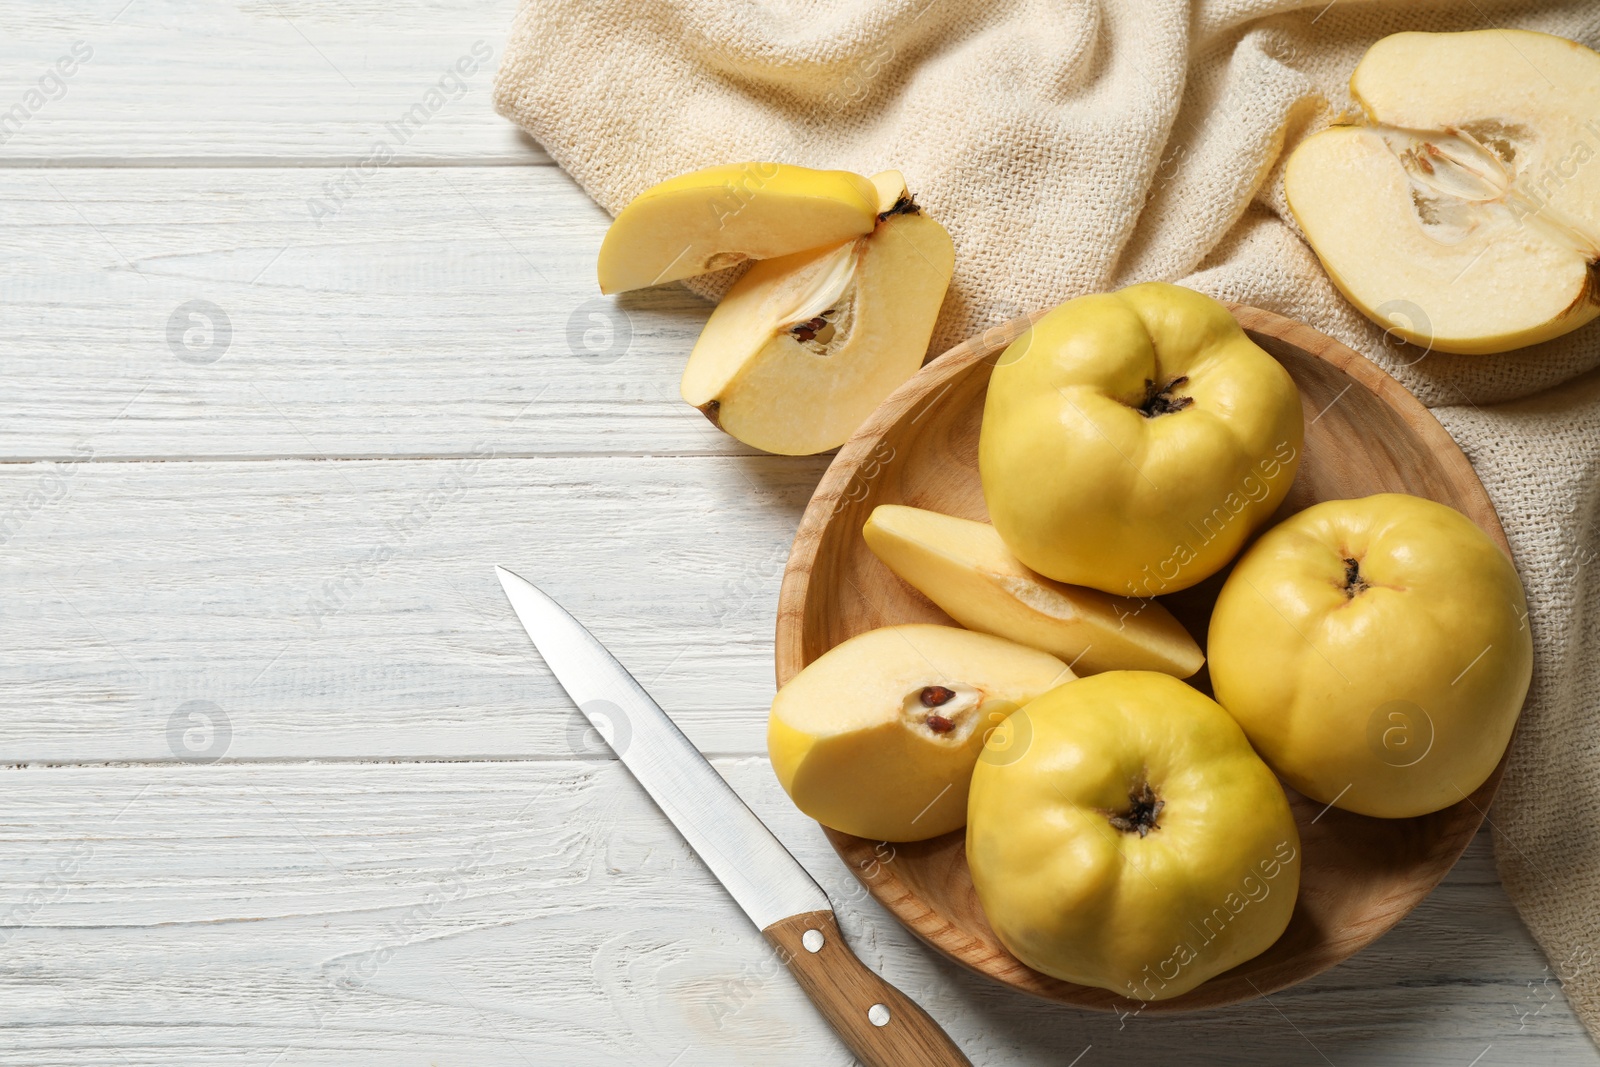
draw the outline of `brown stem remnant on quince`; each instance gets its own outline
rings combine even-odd
[[[1158,817],[1165,804],[1155,793],[1148,780],[1142,778],[1129,792],[1130,807],[1125,811],[1109,815],[1108,820],[1113,827],[1125,833],[1137,833],[1142,839],[1153,830],[1159,829]]]
[[[1181,410],[1193,404],[1193,397],[1175,395],[1174,391],[1186,383],[1188,379],[1186,375],[1176,377],[1158,387],[1155,381],[1146,379],[1145,384],[1145,399],[1138,409],[1144,417],[1151,418]]]
[[[1344,579],[1342,587],[1348,598],[1353,599],[1371,586],[1361,575],[1359,560],[1347,557],[1343,560],[1345,567]]]
[[[907,193],[901,196],[891,208],[878,214],[877,218],[879,222],[885,221],[892,216],[903,214],[919,214],[921,210],[911,195]]]

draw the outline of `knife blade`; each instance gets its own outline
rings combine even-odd
[[[920,1007],[862,964],[844,942],[826,894],[633,677],[589,631],[548,595],[510,570],[496,566],[496,575],[523,627],[564,690],[771,944],[811,999],[857,1056],[870,1067],[971,1067],[961,1051]]]

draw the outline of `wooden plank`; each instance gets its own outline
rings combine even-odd
[[[333,5],[305,0],[250,0],[226,5],[199,0],[61,0],[48,4],[14,4],[0,18],[0,114],[22,107],[0,131],[0,166],[258,164],[340,166],[369,160],[381,144],[400,166],[449,162],[548,165],[548,156],[492,108],[491,86],[516,5],[515,0],[435,0],[422,5],[356,0]]]
[[[493,458],[508,436],[489,438],[480,459],[373,462],[101,462],[0,465],[0,582],[0,689],[8,698],[0,729],[0,761],[170,760],[215,750],[189,736],[189,701],[211,701],[231,726],[229,758],[567,757],[603,751],[544,668],[505,603],[491,565],[504,564],[539,582],[590,626],[663,702],[702,749],[728,753],[764,753],[765,712],[773,691],[771,640],[779,576],[798,517],[823,467],[822,459]]]
[[[608,220],[563,174],[551,168],[450,168],[380,170],[319,227],[305,207],[329,178],[322,170],[134,170],[130,171],[48,170],[12,172],[0,213],[0,387],[8,406],[0,427],[0,458],[62,458],[86,444],[100,457],[371,456],[463,455],[487,441],[509,454],[752,454],[680,400],[677,380],[710,306],[679,288],[600,298],[593,279],[594,259]]]
[[[725,894],[616,763],[551,761],[533,764],[257,765],[8,770],[0,780],[0,935],[4,939],[1,1065],[256,1063],[303,1064],[744,1064],[845,1065],[851,1062]],[[1467,1063],[1594,1064],[1597,1059],[1496,882],[1484,837],[1440,890],[1384,940],[1344,966],[1270,999],[1204,1015],[1167,1018],[1084,1014],[1004,992],[928,953],[869,901],[814,828],[787,803],[763,760],[719,760],[719,768],[834,895],[846,932],[865,960],[929,1008],[977,1064],[1066,1064],[1091,1047],[1080,1063],[1407,1063],[1459,1067]]]

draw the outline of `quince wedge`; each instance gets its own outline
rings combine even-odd
[[[731,267],[752,259],[768,259],[839,242],[871,232],[877,221],[877,192],[870,180],[858,174],[775,163],[746,163],[705,168],[661,182],[638,196],[617,215],[604,238],[597,264],[601,292],[610,294],[643,288]]]
[[[1600,315],[1600,54],[1564,38],[1529,31],[1496,29],[1455,33],[1401,32],[1374,43],[1356,67],[1349,85],[1366,121],[1331,127],[1298,145],[1285,167],[1285,194],[1292,212],[1335,285],[1366,317],[1426,351],[1482,355],[1510,350],[1563,335]]]
[[[681,384],[682,396],[721,429],[746,444],[774,454],[810,455],[841,446],[874,408],[921,367],[954,266],[954,245],[945,229],[916,205],[897,170],[873,176],[878,195],[876,224],[870,233],[843,243],[756,263],[728,292],[709,319],[686,365]]]
[[[990,733],[1013,711],[1056,685],[1073,680],[1072,670],[1054,656],[995,637],[946,626],[907,623],[861,633],[832,648],[788,681],[775,696],[769,720],[768,747],[774,773],[798,808],[825,826],[872,840],[905,842],[935,837],[958,829],[966,822],[968,789],[973,767]]]
[[[1095,590],[1059,583],[1030,571],[1011,554],[994,528],[988,524],[901,505],[879,505],[862,529],[865,541],[877,557],[961,625],[1051,653],[1069,663],[1078,674],[1094,674],[1110,670],[1154,670],[1184,679],[1198,671],[1205,659],[1197,643],[1167,609],[1154,600],[1117,597]]]

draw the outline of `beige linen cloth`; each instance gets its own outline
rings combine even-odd
[[[496,89],[499,110],[528,130],[601,205],[614,212],[655,181],[710,164],[770,159],[867,173],[898,167],[921,204],[952,232],[957,270],[932,347],[935,352],[1015,316],[1082,294],[1146,280],[1169,280],[1302,319],[1367,354],[1428,404],[1469,455],[1501,514],[1529,595],[1537,668],[1509,772],[1491,817],[1502,880],[1592,1035],[1600,1031],[1600,489],[1600,323],[1523,352],[1493,357],[1426,356],[1391,341],[1335,293],[1284,207],[1281,166],[1289,148],[1351,106],[1346,80],[1367,46],[1390,32],[1515,26],[1552,32],[1600,49],[1600,4],[1593,0],[1542,3],[1248,0],[533,0],[519,11]]]

